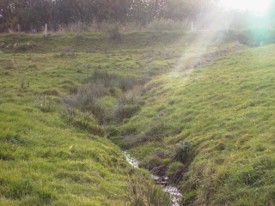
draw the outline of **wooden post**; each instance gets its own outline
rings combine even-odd
[[[21,33],[19,32],[21,32],[20,26],[21,25],[17,24],[17,32]]]
[[[48,34],[48,26],[49,25],[45,24],[44,33],[45,38]]]

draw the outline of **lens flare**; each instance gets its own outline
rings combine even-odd
[[[248,11],[261,15],[265,13],[268,9],[271,3],[271,0],[221,0],[220,5],[222,7],[228,10],[233,10]]]

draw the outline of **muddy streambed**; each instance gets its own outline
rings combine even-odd
[[[163,190],[163,191],[169,194],[170,195],[171,203],[172,201],[172,206],[177,206],[181,205],[179,204],[182,197],[182,195],[180,191],[175,187],[171,185],[163,185],[161,186]],[[125,151],[125,155],[127,162],[135,168],[138,168],[139,166],[139,162],[128,153],[126,152]],[[153,178],[155,182],[159,182],[157,181],[163,179],[163,177],[160,177],[152,174],[152,178]]]

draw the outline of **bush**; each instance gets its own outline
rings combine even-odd
[[[191,143],[187,141],[183,141],[183,142],[178,143],[176,146],[174,157],[174,158],[176,161],[180,161],[180,162],[188,164],[193,158],[193,152]]]

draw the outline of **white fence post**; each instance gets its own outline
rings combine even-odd
[[[44,36],[47,36],[48,32],[48,26],[49,25],[45,24],[44,32]]]

